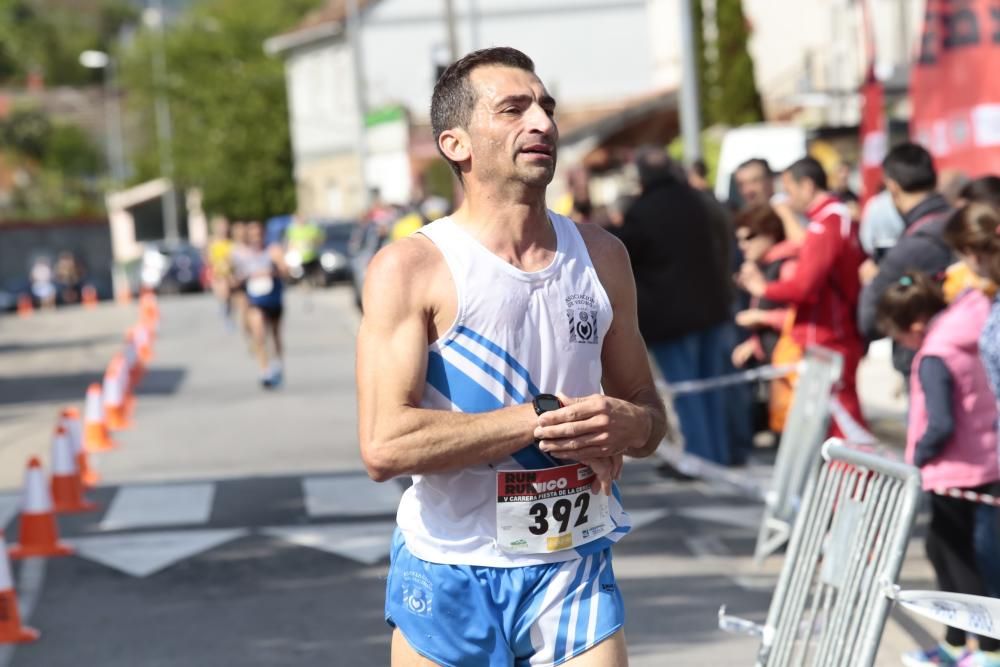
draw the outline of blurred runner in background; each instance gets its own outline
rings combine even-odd
[[[281,247],[276,244],[269,246],[265,245],[263,225],[257,221],[247,224],[247,249],[237,257],[236,272],[245,284],[248,306],[247,318],[254,350],[259,365],[261,385],[265,388],[274,388],[281,384],[283,377],[281,325],[283,310],[283,286],[281,279],[286,273]],[[268,355],[268,340],[272,343],[273,355]]]

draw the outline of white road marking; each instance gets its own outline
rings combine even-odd
[[[119,488],[100,525],[100,530],[119,530],[127,528],[207,523],[210,517],[214,495],[214,483],[193,483],[134,486],[124,486]]]
[[[393,532],[396,525],[394,521],[380,521],[360,524],[306,526],[261,528],[260,532],[296,545],[313,548],[354,560],[367,565],[373,565],[388,558]]]
[[[307,513],[313,518],[335,516],[374,516],[395,515],[402,493],[400,486],[393,482],[380,484],[372,481],[365,474],[355,476],[321,477],[308,477],[301,480]]]
[[[250,533],[244,529],[221,529],[217,530],[189,530],[119,535],[103,535],[66,540],[75,547],[79,556],[139,578],[146,577],[178,562]]]

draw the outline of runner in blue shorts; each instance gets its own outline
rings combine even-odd
[[[473,52],[447,68],[435,87],[430,114],[439,150],[461,180],[466,195],[459,210],[386,247],[374,258],[366,276],[357,365],[361,453],[371,477],[379,482],[407,474],[414,480],[399,504],[384,613],[393,629],[392,666],[499,667],[557,665],[620,667],[627,664],[623,601],[613,573],[611,549],[632,527],[616,485],[624,456],[651,456],[664,435],[666,421],[637,324],[635,286],[624,246],[596,225],[578,225],[545,209],[545,191],[555,171],[558,132],[554,119],[554,103],[525,54],[506,47]]]

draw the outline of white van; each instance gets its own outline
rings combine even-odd
[[[808,134],[806,129],[795,125],[785,124],[764,123],[746,125],[727,131],[723,138],[717,171],[715,193],[719,201],[726,202],[730,200],[734,174],[737,167],[744,162],[752,158],[764,158],[775,173],[781,172],[796,160],[806,156],[808,147]]]

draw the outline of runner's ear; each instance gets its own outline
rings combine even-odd
[[[467,132],[460,128],[453,128],[442,132],[438,139],[438,144],[443,154],[451,161],[459,164],[471,158],[471,143],[470,138]]]

